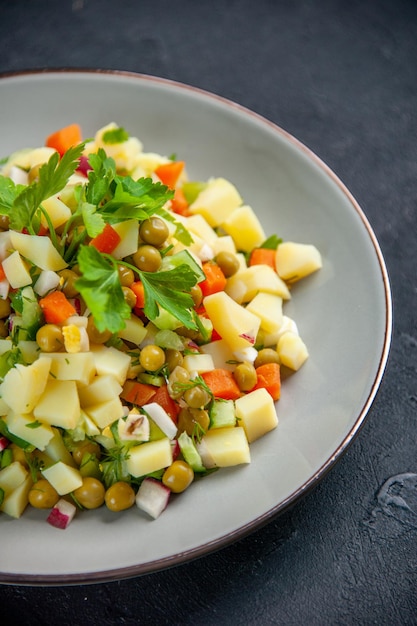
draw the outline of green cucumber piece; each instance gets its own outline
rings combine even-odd
[[[195,472],[205,472],[206,470],[202,462],[202,460],[191,437],[184,431],[181,434],[178,439],[178,443],[180,447],[181,453],[184,459],[191,467]]]

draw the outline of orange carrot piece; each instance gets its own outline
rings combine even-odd
[[[55,291],[50,293],[43,298],[39,300],[39,304],[43,312],[46,322],[57,324],[64,322],[69,317],[76,314],[76,310],[66,297],[64,293],[60,291]]]
[[[153,402],[155,402],[162,407],[175,423],[177,423],[180,410],[179,405],[173,400],[169,394],[167,385],[166,384],[156,389],[156,392],[152,399]]]
[[[142,406],[146,404],[152,400],[155,395],[157,388],[151,385],[143,383],[137,381],[127,380],[124,385],[120,397],[127,402],[134,404],[138,406]]]
[[[257,383],[253,389],[265,388],[275,401],[279,400],[281,387],[280,365],[277,363],[267,363],[256,368],[257,379]]]
[[[276,250],[264,248],[255,248],[251,253],[249,261],[249,266],[257,265],[261,264],[265,265],[269,265],[271,267],[275,270],[276,268],[275,262]]]
[[[219,266],[215,263],[209,261],[204,263],[203,264],[202,268],[206,278],[206,279],[199,283],[201,289],[204,297],[224,290],[226,286],[227,280],[223,272]]]
[[[171,200],[171,208],[174,213],[181,215],[186,217],[190,215],[189,210],[189,204],[186,198],[184,193],[180,187],[175,188],[174,196]]]
[[[117,231],[109,224],[107,222],[102,232],[90,241],[90,245],[95,247],[99,252],[111,254],[120,242],[121,238]]]
[[[145,306],[145,296],[144,287],[142,281],[134,281],[130,286],[130,288],[134,293],[136,297],[136,303],[134,308],[137,309],[143,309]]]
[[[48,136],[45,143],[46,146],[55,149],[61,156],[71,147],[78,144],[82,141],[82,134],[80,126],[75,123],[62,128]]]
[[[183,170],[185,165],[185,161],[172,161],[160,165],[155,169],[155,173],[163,184],[167,186],[172,189],[174,189]]]
[[[6,275],[3,268],[2,264],[0,264],[0,281],[2,281],[6,279]]]
[[[228,400],[235,400],[241,396],[241,392],[231,371],[217,367],[216,369],[205,372],[201,375],[207,385],[216,399],[217,398]]]

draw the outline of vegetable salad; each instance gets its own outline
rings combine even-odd
[[[291,297],[291,284],[322,267],[320,252],[311,244],[283,241],[275,234],[267,236],[252,207],[246,204],[233,183],[221,177],[200,181],[189,178],[185,161],[144,151],[141,141],[113,122],[97,131],[93,139],[83,140],[80,127],[74,123],[47,136],[44,146],[17,151],[0,164],[0,511],[18,519],[28,506],[44,509],[47,522],[58,528],[66,528],[78,510],[105,507],[116,512],[135,506],[151,519],[159,516],[171,500],[197,480],[220,468],[250,463],[250,444],[278,426],[275,405],[281,394],[281,367],[298,370],[309,356],[294,320],[284,314],[283,306]]]

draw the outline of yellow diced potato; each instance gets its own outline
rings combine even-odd
[[[41,269],[46,270],[58,271],[63,269],[68,266],[66,262],[57,251],[49,237],[42,237],[11,231],[10,234],[12,246],[17,251],[24,257]],[[6,276],[7,274],[5,269]]]
[[[258,264],[239,271],[228,279],[225,290],[232,299],[239,303],[243,303],[248,302],[253,299],[258,292],[272,293],[279,296],[285,300],[289,300],[291,297],[288,287],[285,283],[269,265]]]
[[[19,461],[14,461],[0,471],[0,489],[2,489],[4,493],[4,497],[6,497],[16,489],[19,485],[23,483],[25,479],[28,475],[28,471]]]
[[[214,369],[214,365],[213,360],[210,354],[200,354],[189,354],[185,355],[183,361],[182,366],[189,372],[196,372],[199,374],[205,372],[210,371]]]
[[[32,279],[24,261],[17,250],[16,250],[3,260],[2,265],[5,275],[12,288],[16,289],[32,284]]]
[[[203,216],[208,223],[213,228],[222,224],[233,211],[242,204],[242,199],[236,187],[230,182],[223,178],[216,178],[209,181],[206,187],[200,193],[194,202],[190,205],[189,210],[191,214],[199,214]]]
[[[110,374],[106,375],[95,376],[89,385],[79,385],[78,390],[81,408],[84,408],[119,397],[122,391],[122,387],[114,377]]]
[[[14,435],[31,444],[40,450],[45,450],[47,445],[53,437],[53,432],[51,428],[48,424],[42,423],[33,418],[32,415],[15,413],[12,412],[7,416],[6,421],[9,431]]]
[[[51,427],[53,433],[53,437],[45,447],[44,451],[52,461],[61,461],[70,466],[75,466],[75,462],[71,454],[65,445],[60,432],[57,428]]]
[[[84,410],[88,417],[92,419],[95,424],[102,430],[113,422],[117,420],[124,415],[123,405],[118,397],[97,404],[88,406]]]
[[[58,461],[47,468],[42,470],[42,475],[55,489],[59,495],[64,495],[73,491],[82,485],[83,480],[79,470],[60,461]]]
[[[23,358],[26,364],[30,364],[34,363],[38,359],[40,351],[39,346],[36,341],[26,340],[19,340],[18,347],[21,352]]]
[[[89,384],[94,378],[96,371],[94,358],[91,352],[80,352],[76,353],[54,352],[55,353],[40,354],[39,359],[40,362],[45,359],[49,359],[51,364],[50,369],[51,376],[56,380],[65,381],[76,381],[83,384]]]
[[[228,344],[233,352],[241,350],[253,345],[255,341],[260,325],[260,321],[259,317],[255,315],[236,302],[225,292],[217,292],[204,298],[203,303],[207,314],[212,323],[214,328],[219,334]]]
[[[52,379],[47,382],[45,390],[34,409],[33,413],[36,419],[48,424],[66,429],[72,429],[76,427],[80,416],[80,407],[76,382],[72,380],[58,380]]]
[[[129,457],[126,462],[126,466],[129,473],[135,477],[140,477],[167,467],[171,465],[173,460],[170,440],[166,437],[155,441],[146,442],[140,445],[130,448]]]
[[[111,225],[121,238],[121,240],[112,253],[112,256],[117,259],[122,259],[136,252],[138,244],[139,224],[138,220],[133,219]]]
[[[147,331],[141,319],[136,316],[132,313],[131,317],[125,320],[125,328],[118,332],[118,336],[123,339],[137,345],[141,344],[146,337]]]
[[[295,282],[303,278],[316,271],[322,267],[322,260],[320,252],[314,245],[291,242],[283,242],[278,247],[276,251],[276,268],[277,272],[282,279],[290,283]]]
[[[232,254],[236,254],[236,247],[234,239],[229,235],[225,235],[223,236],[219,236],[211,245],[213,251],[215,256],[221,252],[228,252]]]
[[[237,208],[228,216],[222,221],[221,225],[227,234],[231,235],[235,243],[237,249],[244,252],[249,252],[254,248],[259,246],[266,240],[266,235],[260,222],[253,210],[248,204]]]
[[[265,388],[259,388],[239,398],[235,402],[236,417],[238,424],[242,426],[246,434],[247,440],[251,443],[273,429],[278,425],[278,420],[273,400],[271,396]]]
[[[185,220],[185,226],[190,232],[193,236],[195,235],[210,245],[217,240],[218,236],[214,229],[209,225],[206,219],[202,215],[197,213],[198,214],[192,215]]]
[[[19,486],[9,495],[4,500],[0,508],[1,511],[12,517],[17,519],[21,517],[28,503],[28,495],[33,483],[30,473]]]
[[[286,332],[279,338],[277,346],[277,351],[281,364],[297,372],[307,359],[309,355],[305,344],[299,335],[293,332]]]
[[[219,467],[228,467],[243,464],[250,463],[251,459],[248,441],[244,429],[239,426],[235,427],[227,427],[208,430],[197,445],[198,451],[206,468]]]
[[[71,211],[69,207],[56,196],[52,196],[42,202],[42,206],[47,213],[52,224],[55,229],[62,225],[66,223],[71,216]],[[44,227],[50,227],[44,215],[42,213],[41,218],[41,222]]]
[[[30,413],[34,408],[45,389],[49,375],[51,359],[46,356],[43,360],[38,360],[27,366],[21,364],[17,364],[7,372],[0,387],[0,394],[4,402],[16,413]]]
[[[113,347],[109,347],[102,345],[94,345],[90,347],[94,359],[96,371],[98,375],[111,374],[122,386],[124,383],[131,363],[131,359],[129,355]]]
[[[278,331],[282,324],[283,317],[282,308],[283,301],[281,297],[274,294],[259,292],[248,304],[246,308],[260,318],[261,322],[261,329],[266,331],[268,333],[273,333]]]

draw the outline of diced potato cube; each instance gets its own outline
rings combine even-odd
[[[164,438],[154,441],[147,442],[140,445],[132,447],[129,452],[129,457],[126,462],[127,470],[132,476],[139,477],[159,470],[167,467],[172,464],[172,449],[170,441],[166,436]]]
[[[84,409],[85,412],[101,430],[124,415],[123,405],[118,397],[93,405],[89,406]]]
[[[210,354],[188,354],[184,357],[182,365],[189,372],[196,372],[199,374],[205,372],[210,371],[214,369],[214,365],[213,360]]]
[[[251,443],[268,432],[274,429],[278,424],[278,420],[273,400],[271,396],[265,388],[259,388],[239,398],[235,402],[235,407],[237,422],[244,428],[249,443]]]
[[[242,204],[242,198],[234,185],[230,182],[223,178],[216,178],[209,181],[206,187],[200,193],[194,202],[190,205],[189,210],[191,214],[201,214],[213,228],[222,224],[227,217],[238,207]]]
[[[24,511],[28,503],[28,495],[33,483],[30,473],[19,486],[9,495],[5,498],[0,508],[1,511],[14,518],[18,519]]]
[[[51,270],[42,270],[39,275],[34,286],[34,290],[38,295],[42,297],[46,295],[49,291],[56,288],[60,283],[61,278],[59,274]]]
[[[322,259],[319,251],[314,245],[291,242],[283,242],[278,247],[276,253],[276,268],[277,272],[282,279],[288,282],[295,282],[318,270],[322,267]]]
[[[23,358],[26,364],[30,364],[34,363],[38,359],[40,351],[39,346],[36,341],[26,340],[19,340],[18,347],[21,352]]]
[[[32,284],[32,279],[25,263],[17,250],[16,250],[2,261],[2,266],[7,279],[13,289],[16,289]]]
[[[4,492],[4,496],[6,497],[16,489],[19,485],[23,483],[28,474],[27,470],[21,463],[17,461],[13,461],[13,462],[1,470],[0,471],[0,487]]]
[[[59,461],[41,471],[43,476],[47,480],[48,480],[58,493],[60,495],[64,495],[73,491],[82,485],[83,480],[79,470],[60,461]]]
[[[277,351],[281,364],[295,371],[299,370],[309,356],[307,348],[305,344],[299,335],[293,332],[286,332],[279,338],[277,346]]]
[[[101,345],[95,345],[90,347],[94,358],[97,375],[111,374],[122,386],[124,383],[131,363],[131,359],[129,355],[113,347],[108,347]]]
[[[238,351],[254,344],[260,325],[260,321],[259,317],[255,315],[236,302],[225,292],[217,292],[206,297],[203,301],[206,312],[213,324],[214,328],[219,334],[228,344],[232,351]]]
[[[236,246],[233,238],[229,235],[225,235],[223,236],[219,236],[211,245],[213,251],[215,256],[221,252],[228,252],[232,254],[236,254]]]
[[[118,382],[112,375],[108,374],[108,375],[95,376],[89,385],[79,385],[78,390],[81,408],[83,408],[113,399],[119,396],[122,390],[122,386]]]
[[[118,336],[122,339],[128,341],[137,345],[141,344],[146,337],[147,331],[141,319],[136,316],[133,313],[130,318],[125,320],[125,328],[118,332]]]
[[[11,231],[10,235],[13,248],[38,267],[44,270],[58,271],[64,269],[68,265],[58,252],[49,237],[40,237],[36,235],[32,235]]]
[[[86,385],[90,383],[94,377],[95,373],[95,361],[93,355],[89,352],[68,353],[62,352],[40,354],[39,361],[46,359],[50,359],[51,363],[50,372],[54,379],[63,381],[68,380],[76,381]]]
[[[200,214],[196,214],[186,218],[185,224],[186,228],[190,231],[192,235],[197,235],[201,239],[205,241],[210,245],[214,243],[218,238],[217,234],[214,229],[210,226],[205,218]]]
[[[225,290],[232,299],[241,304],[252,300],[258,292],[272,293],[286,300],[291,298],[289,290],[285,283],[270,266],[261,264],[255,265],[239,271],[228,279]]]
[[[75,462],[71,454],[65,445],[60,432],[57,428],[52,427],[53,436],[45,448],[45,452],[52,461],[61,461],[70,466],[75,466]]]
[[[53,432],[51,428],[48,424],[42,423],[34,419],[31,415],[15,413],[11,413],[7,416],[6,421],[9,431],[14,435],[31,444],[40,450],[44,450],[47,445],[53,437]]]
[[[222,228],[232,237],[238,250],[245,252],[249,252],[254,248],[259,246],[266,240],[266,235],[260,222],[253,210],[250,206],[245,205],[235,209],[232,213],[223,220],[221,224]]]
[[[34,409],[46,386],[50,369],[51,361],[47,356],[43,361],[38,360],[27,366],[21,364],[17,364],[7,372],[0,387],[0,394],[4,402],[16,413],[29,413]]]
[[[206,468],[217,467],[227,467],[241,464],[250,463],[251,459],[248,441],[243,428],[239,426],[235,427],[228,427],[208,430],[197,445],[197,448],[200,454]]]
[[[122,259],[134,253],[137,249],[139,228],[139,221],[135,219],[133,220],[127,220],[123,222],[114,224],[112,225],[114,229],[120,236],[121,240],[112,253],[112,256],[117,259]]]
[[[249,303],[246,308],[260,318],[261,322],[261,329],[269,333],[273,333],[278,331],[282,324],[283,317],[282,308],[283,301],[281,297],[274,294],[259,292]]]
[[[71,380],[57,380],[53,379],[48,381],[45,390],[34,409],[34,416],[42,422],[67,429],[72,429],[76,427],[80,416],[80,407],[76,382]]]
[[[56,196],[52,196],[42,202],[42,206],[47,212],[51,222],[55,229],[62,225],[66,223],[71,216],[71,211],[69,207],[65,204]],[[42,213],[41,218],[41,222],[44,227],[50,227],[44,215]]]

